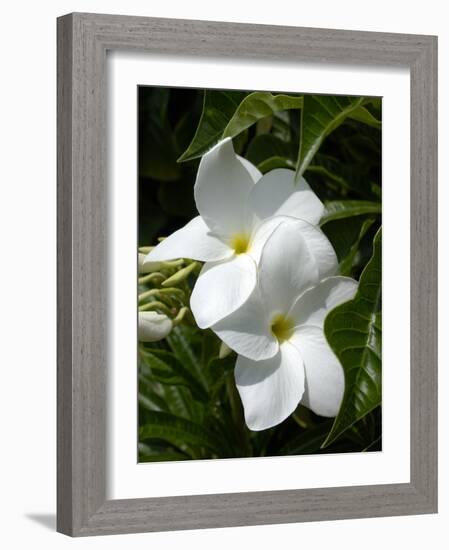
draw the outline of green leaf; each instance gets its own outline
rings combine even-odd
[[[229,137],[235,137],[260,120],[282,110],[302,108],[302,97],[282,94],[275,95],[268,92],[254,92],[248,95],[244,92],[212,91],[205,91],[203,111],[197,130],[187,150],[179,157],[178,162],[188,161],[201,156],[220,140]]]
[[[211,400],[215,399],[218,393],[224,385],[228,374],[233,372],[235,366],[236,358],[234,353],[222,359],[217,357],[212,359],[209,363],[207,368],[208,378],[213,381],[210,390]]]
[[[159,383],[153,378],[144,374],[145,365],[141,357],[139,369],[139,416],[142,412],[142,416],[139,421],[142,425],[145,413],[148,411],[157,411],[159,410],[172,413],[178,416],[189,418],[191,417],[192,409],[191,405],[195,403],[189,390],[181,386],[173,386]]]
[[[264,118],[272,115],[278,111],[282,111],[302,108],[303,102],[303,97],[290,95],[281,94],[275,95],[268,92],[253,92],[243,99],[233,116],[227,125],[222,135],[222,138],[230,137],[234,137],[260,120]]]
[[[347,276],[351,275],[353,265],[359,250],[360,243],[363,238],[367,232],[374,222],[374,219],[370,218],[363,221],[358,237],[355,242],[354,242],[345,258],[340,262],[339,267],[339,271],[340,275]]]
[[[348,117],[361,106],[365,98],[361,97],[335,96],[327,96],[305,95],[301,118],[301,134],[296,175],[298,180],[303,174],[326,137],[343,123],[347,117]]]
[[[341,406],[332,428],[322,447],[328,446],[346,430],[381,404],[381,228],[375,236],[373,254],[361,275],[358,290],[354,299],[339,306],[330,312],[325,320],[324,329],[327,340],[343,366],[345,377],[345,390]]]
[[[312,427],[301,431],[297,436],[289,440],[276,454],[281,456],[286,455],[298,455],[315,453],[319,451],[332,425],[332,421],[327,420],[316,426]]]
[[[331,221],[367,214],[381,214],[382,208],[380,203],[369,201],[347,200],[341,201],[327,201],[325,204],[325,210],[320,222],[321,226]]]
[[[258,165],[267,159],[274,157],[284,157],[288,158],[292,157],[293,152],[288,144],[284,141],[271,134],[264,134],[255,136],[249,145],[245,157],[248,160],[255,165]]]
[[[362,450],[362,452],[370,452],[381,451],[382,449],[382,438],[383,437],[379,436]]]
[[[359,106],[350,114],[350,118],[358,121],[373,127],[380,129],[381,127],[381,121],[377,120],[364,106]]]
[[[370,153],[370,156],[363,158],[363,160],[346,159],[340,151],[341,158],[336,158],[332,156],[321,153],[317,153],[313,159],[313,163],[308,166],[305,175],[308,182],[311,174],[316,179],[318,185],[334,189],[339,200],[344,199],[350,193],[355,198],[366,200],[377,200],[380,196],[379,192],[380,188],[376,182],[376,173],[378,169],[378,164],[375,160],[379,158],[378,154]],[[339,146],[343,146],[343,141],[339,141]],[[359,131],[356,135],[360,135]]]
[[[190,372],[194,373],[198,380],[207,388],[207,381],[201,366],[201,363],[196,354],[191,344],[194,330],[182,325],[180,325],[175,327],[166,338],[170,347],[178,359]]]
[[[141,443],[138,444],[139,456],[139,462],[155,462],[178,461],[185,460],[190,458],[187,454],[168,448],[161,448],[158,446],[151,445],[151,446]]]
[[[350,253],[352,247],[359,237],[364,221],[368,218],[365,216],[354,216],[354,217],[338,220],[331,221],[322,226],[322,230],[331,243],[337,255],[339,263],[344,261],[344,260]],[[371,256],[372,250],[370,249],[367,256],[363,265],[363,268]]]
[[[203,108],[199,123],[195,134],[190,144],[184,153],[179,157],[178,162],[188,161],[201,156],[220,140],[227,125],[233,116],[241,101],[245,96],[247,92],[229,91],[222,91],[206,90],[204,94]]]
[[[144,441],[148,439],[155,439],[162,440],[184,451],[190,446],[197,447],[204,447],[216,453],[221,447],[220,440],[211,432],[202,426],[189,420],[182,418],[163,412],[152,412],[147,415],[146,420],[146,424],[142,426],[139,431],[139,440]]]
[[[139,391],[138,398],[138,402],[140,406],[147,410],[152,411],[164,411],[168,412],[169,408],[163,398],[154,392],[148,390],[150,389],[145,387],[146,391]],[[148,386],[148,381],[145,379],[144,383],[146,382]]]
[[[284,168],[292,170],[296,169],[295,168],[295,163],[289,159],[283,157],[275,156],[267,159],[263,161],[257,165],[258,169],[264,174],[272,170],[280,168]]]
[[[203,385],[177,358],[173,353],[160,349],[149,349],[140,345],[140,352],[145,365],[149,367],[148,372],[143,373],[163,384],[178,385],[186,386],[191,392],[193,397],[204,402],[208,402],[208,396],[206,388]]]

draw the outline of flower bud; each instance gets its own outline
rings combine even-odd
[[[162,287],[175,286],[181,283],[189,277],[190,273],[197,267],[197,262],[192,262],[191,264],[183,268],[164,281],[161,285]]]
[[[138,257],[138,262],[139,274],[151,273],[154,272],[159,271],[162,265],[162,262],[154,261],[155,262],[149,261],[145,261],[146,255],[139,252]]]
[[[164,314],[161,314],[154,311],[143,311],[139,312],[138,327],[138,340],[144,342],[153,342],[158,341],[166,337],[171,332],[173,325],[172,320]]]
[[[219,353],[219,359],[223,359],[225,358],[232,353],[232,349],[224,342],[222,341],[220,346]]]

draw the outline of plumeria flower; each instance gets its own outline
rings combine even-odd
[[[329,417],[335,416],[339,410],[344,390],[344,376],[342,367],[326,341],[323,330],[324,320],[328,312],[336,306],[353,298],[357,289],[357,283],[353,279],[337,276],[320,279],[319,265],[314,261],[302,232],[301,220],[290,219],[281,223],[266,242],[259,265],[259,284],[244,305],[212,328],[227,345],[238,353],[235,371],[236,384],[242,400],[247,426],[253,430],[263,430],[279,424],[293,412],[300,402],[318,415]]]
[[[138,340],[144,342],[155,342],[163,339],[170,333],[173,327],[173,323],[171,319],[164,314],[161,314],[154,311],[144,311],[138,313]]]
[[[179,258],[188,258],[205,262],[191,296],[191,308],[199,328],[207,328],[234,311],[244,303],[255,288],[257,277],[257,264],[265,241],[280,221],[279,216],[292,216],[314,225],[318,223],[325,208],[303,178],[296,184],[294,180],[294,172],[286,169],[276,169],[263,176],[251,163],[235,154],[231,139],[227,138],[211,149],[201,160],[194,189],[195,202],[200,215],[194,218],[182,228],[165,239],[147,255],[144,263],[164,261]]]

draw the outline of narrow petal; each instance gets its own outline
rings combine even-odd
[[[272,357],[278,352],[279,344],[270,329],[269,320],[262,304],[258,287],[256,287],[251,295],[246,302],[233,313],[211,327],[214,332],[233,350],[242,355],[253,360],[260,360]]]
[[[287,314],[297,297],[308,288],[315,285],[319,279],[319,271],[315,260],[309,249],[301,231],[304,224],[301,220],[290,219],[281,223],[274,231],[264,246],[259,266],[259,281],[263,302],[271,315],[275,313]]]
[[[235,370],[235,377],[238,390],[243,404],[246,424],[252,430],[259,431],[275,426],[283,421],[295,410],[303,395],[304,389],[304,369],[301,355],[295,347],[288,343],[280,345],[280,350],[274,357],[261,361],[253,361],[242,356],[238,357]]]
[[[201,216],[197,216],[189,222],[182,228],[172,234],[160,243],[146,256],[144,264],[148,262],[152,262],[170,260],[180,258],[188,258],[200,261],[215,261],[224,259],[230,257],[233,253],[229,246],[213,235],[211,233]]]
[[[330,310],[347,301],[353,299],[357,291],[358,283],[354,280],[347,277],[338,276],[325,279],[315,286],[303,293],[297,300],[290,311],[289,316],[293,319],[295,326],[310,325],[323,328],[325,318]]]
[[[195,201],[199,212],[211,230],[222,235],[231,235],[235,233],[247,232],[248,226],[247,203],[249,194],[254,185],[253,177],[242,162],[238,158],[234,152],[231,138],[227,138],[219,143],[203,156],[199,166],[194,191]]]
[[[269,217],[277,215],[286,215],[302,219],[314,225],[318,224],[324,210],[324,206],[315,193],[311,189],[304,178],[301,178],[299,182],[295,183],[295,171],[281,168],[270,171],[261,178],[254,187],[250,195],[249,201],[252,208],[259,220],[263,220]]]
[[[327,342],[322,329],[312,326],[303,326],[296,330],[290,341],[299,351],[303,359],[306,379],[304,396],[301,403],[320,416],[333,417],[337,415],[342,401],[345,385],[343,368]]]
[[[242,254],[220,263],[212,264],[205,264],[198,278],[191,296],[191,308],[196,321],[199,327],[204,329],[213,325],[236,310],[248,299],[256,284],[256,266],[250,255]]]

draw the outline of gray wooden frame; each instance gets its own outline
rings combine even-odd
[[[437,511],[437,38],[429,36],[270,26],[75,13],[58,18],[58,482],[57,531],[74,536],[202,528],[430,513]],[[240,57],[279,60],[399,66],[409,67],[411,75],[411,482],[399,484],[120,500],[106,500],[105,446],[106,428],[106,399],[105,388],[108,358],[106,353],[107,285],[107,195],[105,131],[106,94],[105,59],[107,50],[120,50],[234,58]]]

